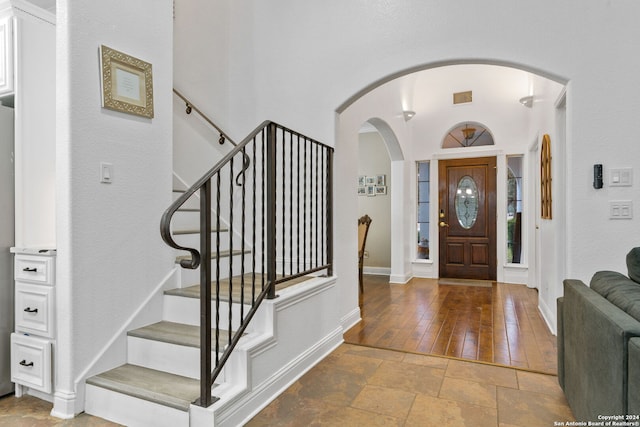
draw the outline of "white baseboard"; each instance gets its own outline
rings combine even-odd
[[[389,281],[390,283],[399,284],[405,284],[409,282],[412,278],[414,274],[407,273],[406,274],[400,275],[390,275]]]
[[[343,332],[347,331],[358,323],[361,319],[361,313],[359,307],[355,307],[353,310],[341,318],[341,323]]]
[[[549,329],[552,334],[557,336],[557,318],[553,314],[553,313],[545,302],[539,298],[538,309],[546,323]]]
[[[363,271],[364,274],[377,275],[384,275],[389,276],[391,273],[391,268],[387,267],[378,267],[364,266]]]
[[[76,407],[77,394],[74,392],[64,392],[60,390],[56,390],[54,394],[53,404],[54,404],[50,414],[55,417],[63,419],[70,419],[75,417],[76,410],[75,405]]]

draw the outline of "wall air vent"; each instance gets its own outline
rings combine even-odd
[[[453,104],[457,104],[468,103],[472,102],[472,91],[467,91],[463,92],[453,93]]]

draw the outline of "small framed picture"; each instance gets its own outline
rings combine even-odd
[[[366,191],[366,187],[363,185],[357,187],[357,194],[360,196],[365,196],[367,194]]]
[[[376,195],[386,195],[387,193],[387,187],[385,186],[375,186],[375,191]]]
[[[152,65],[139,59],[102,45],[99,49],[101,80],[102,107],[121,112],[150,118],[154,118],[153,97]]]
[[[377,188],[373,185],[367,185],[366,188],[366,192],[367,196],[375,196],[376,194],[375,188]]]
[[[365,181],[365,185],[375,185],[376,183],[376,177],[374,176],[366,176]]]
[[[378,186],[386,186],[386,175],[382,174],[383,175],[377,175],[375,178],[375,185]]]
[[[367,185],[366,184],[366,176],[362,175],[358,176],[358,185],[359,187]]]

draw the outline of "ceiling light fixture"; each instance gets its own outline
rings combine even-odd
[[[470,127],[467,126],[469,125],[465,125],[465,128],[461,129],[462,132],[465,140],[469,140],[473,138],[475,135],[476,128]]]
[[[533,96],[526,96],[519,99],[519,102],[526,107],[531,108],[533,104],[534,98]]]
[[[407,121],[411,120],[415,115],[416,114],[415,111],[408,110],[404,110],[406,111],[403,111],[404,120]]]

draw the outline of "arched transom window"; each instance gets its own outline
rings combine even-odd
[[[490,131],[484,126],[476,122],[464,122],[455,126],[448,132],[444,138],[442,146],[444,148],[454,148],[478,146],[485,146],[494,145],[493,137]]]

